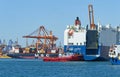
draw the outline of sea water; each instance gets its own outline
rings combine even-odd
[[[89,62],[85,61],[69,62],[43,62],[42,60],[34,59],[29,60],[31,59],[0,59],[0,77],[120,77],[120,65],[110,65],[112,64],[108,61],[109,62]]]

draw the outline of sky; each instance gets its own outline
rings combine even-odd
[[[14,41],[16,41],[18,37],[18,43],[24,47],[26,44],[26,39],[21,36],[28,35],[34,31],[38,28],[43,25],[47,30],[51,30],[53,31],[53,35],[57,36],[59,38],[57,41],[57,45],[61,42],[63,46],[64,38],[64,30],[65,30],[67,25],[73,25],[76,17],[80,17],[79,18],[81,22],[82,26],[87,26],[85,25],[89,24],[88,13],[88,5],[91,4],[93,5],[94,11],[94,18],[95,24],[97,24],[99,20],[102,25],[111,24],[112,27],[118,26],[120,23],[120,0],[0,0],[0,39],[3,41],[5,39],[7,43],[11,38]],[[31,40],[28,39],[30,45],[32,43]]]

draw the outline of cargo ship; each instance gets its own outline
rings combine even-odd
[[[92,36],[93,37],[89,37],[92,35],[90,34],[87,35],[87,31],[90,31],[88,30],[90,29],[86,30],[88,29],[84,27],[81,27],[81,24],[79,25],[78,24],[77,27],[79,26],[80,28],[79,27],[77,31],[77,28],[75,28],[74,30],[74,28],[76,25],[71,25],[67,26],[66,30],[64,32],[64,51],[67,52],[69,51],[70,52],[82,54],[85,56],[83,57],[87,59],[84,60],[89,60],[89,59],[86,55],[86,53],[90,55],[87,56],[92,56],[89,54],[92,54],[92,52],[87,53],[89,52],[86,51],[87,45],[86,47],[86,42],[87,40],[87,43],[90,38],[93,39],[94,41],[96,37],[96,41],[98,40],[98,42],[95,43],[97,44],[97,43],[99,44],[98,48],[98,52],[99,54],[95,56],[100,56],[98,57],[99,58],[94,57],[94,59],[96,58],[96,60],[103,61],[108,61],[109,59],[109,55],[108,57],[110,47],[112,46],[110,45],[117,44],[120,42],[120,26],[115,27],[113,28],[110,24],[104,25],[102,25],[99,21],[97,25],[96,24],[97,30],[98,31],[93,30],[96,32],[97,35],[98,33],[97,37]],[[78,19],[80,18],[76,18],[75,23],[77,19]],[[88,36],[89,38],[89,39],[85,37]],[[73,30],[71,29],[72,27],[73,29]],[[94,39],[92,38],[94,37]],[[90,45],[91,47],[91,44]]]
[[[8,52],[10,53],[7,53],[7,56],[14,58],[23,59],[43,59],[43,57],[57,57],[58,55],[58,53],[56,53],[56,50],[49,50],[49,53],[46,52],[45,54],[45,52],[42,48],[40,51],[37,51],[36,47],[32,46],[30,47],[29,48],[27,47],[22,49],[17,47],[17,50],[15,47],[11,47],[13,48]]]
[[[30,34],[22,37],[25,38],[35,38],[37,39],[35,43],[33,39],[33,41],[31,45],[28,45],[28,40],[26,40],[26,46],[27,47],[23,48],[18,44],[15,44],[15,45],[11,42],[9,42],[8,46],[5,47],[8,49],[9,49],[7,55],[13,58],[29,59],[36,59],[34,58],[41,59],[43,57],[44,57],[48,56],[49,53],[49,56],[57,56],[58,55],[57,51],[58,53],[58,48],[57,50],[55,42],[58,38],[53,35],[52,32],[53,31],[47,31],[44,26],[40,26],[39,28]]]
[[[66,52],[70,51],[69,52],[77,53],[83,55],[84,59],[85,60],[89,61],[96,60],[100,57],[100,48],[101,50],[100,46],[101,47],[99,43],[99,35],[98,30],[95,24],[94,23],[93,10],[93,6],[91,5],[88,6],[89,12],[90,24],[90,28],[89,30],[88,26],[85,28],[81,27],[81,23],[78,17],[76,18],[75,23],[75,24],[71,26],[67,26],[67,28],[64,33],[64,51]]]
[[[120,44],[116,45],[112,45],[109,51],[109,56],[111,64],[116,65],[120,65]]]
[[[86,45],[85,47],[86,41],[86,29],[82,27],[81,28],[81,23],[79,19],[79,17],[77,17],[75,21],[75,25],[67,26],[67,28],[64,33],[64,51],[65,53],[69,52],[76,53],[82,55],[83,52],[85,52]]]
[[[95,31],[93,32],[86,28],[81,27],[81,22],[80,24],[76,26],[76,25],[77,24],[73,25],[67,26],[66,30],[64,32],[64,50],[66,53],[69,49],[69,51],[78,53],[83,54],[85,60],[96,60],[94,59],[101,61],[108,61],[109,59],[109,55],[108,57],[110,47],[111,45],[116,44],[120,42],[120,26],[115,26],[114,28],[110,25],[112,24],[102,25],[100,22],[100,20],[96,26],[95,24],[96,30],[97,31],[93,30]],[[88,46],[93,46],[93,47],[90,48],[98,49],[96,51],[97,52],[98,52],[98,56],[92,49],[89,53],[87,50],[88,49],[91,47]],[[91,45],[90,40],[91,41],[93,41],[94,43],[94,44]],[[92,12],[91,10],[89,13],[89,15],[94,16],[90,14]],[[95,46],[95,41],[96,38],[96,45],[97,45],[99,46]],[[94,35],[93,36],[90,34],[94,33]],[[94,19],[91,19],[89,16],[90,20],[92,20]],[[95,55],[94,57],[92,56]],[[76,21],[74,22],[76,23]],[[89,21],[91,22],[93,21]],[[97,38],[96,36],[97,34]],[[88,45],[89,43],[90,45]],[[93,37],[90,37],[91,36]]]

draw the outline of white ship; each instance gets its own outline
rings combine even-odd
[[[75,53],[82,54],[85,52],[86,46],[86,29],[85,28],[81,26],[81,23],[78,17],[77,17],[75,21],[75,24],[73,25],[68,25],[66,30],[64,32],[64,51],[67,52],[71,52]]]

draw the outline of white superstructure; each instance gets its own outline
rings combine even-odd
[[[74,51],[79,53],[80,52],[84,49],[85,49],[86,41],[86,29],[82,27],[81,28],[81,23],[78,17],[77,18],[75,21],[75,24],[73,25],[68,25],[65,31],[64,32],[64,51],[65,51],[71,50],[73,53]]]
[[[120,45],[114,45],[110,48],[109,53],[109,57],[111,58],[115,58],[119,57],[120,59]]]
[[[83,29],[79,29],[77,30],[71,29],[71,27],[77,29],[75,25],[71,26],[68,26],[64,33],[64,45],[85,45],[86,41],[86,29],[82,28]],[[70,35],[70,33],[71,33],[71,34]]]
[[[98,24],[98,28],[100,35],[100,39],[99,40],[101,45],[106,46],[110,46],[114,44],[120,43],[120,26],[115,27],[117,26],[114,27],[114,28],[110,25],[112,24],[106,24],[108,25],[104,26],[99,23]]]

